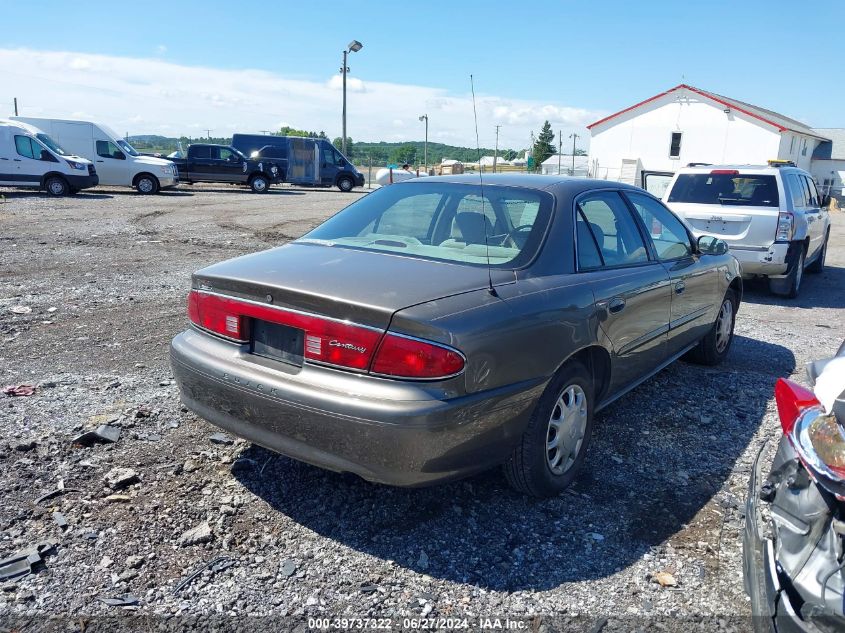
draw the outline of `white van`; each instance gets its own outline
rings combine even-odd
[[[59,196],[66,195],[98,185],[98,178],[94,165],[87,159],[72,155],[60,146],[44,132],[30,125],[17,121],[0,119],[0,186],[26,187],[46,190],[50,195]]]
[[[105,125],[83,121],[25,117],[14,117],[13,120],[25,122],[42,129],[64,147],[94,162],[100,181],[100,185],[129,186],[144,194],[155,194],[162,188],[174,186],[178,183],[178,174],[175,165],[169,160],[141,155],[116,133]]]

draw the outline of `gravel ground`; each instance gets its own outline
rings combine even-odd
[[[597,416],[595,439],[582,476],[567,494],[547,501],[528,500],[509,490],[497,471],[429,489],[405,490],[375,485],[298,463],[240,440],[214,444],[215,428],[181,407],[168,363],[168,341],[186,325],[185,300],[191,272],[210,263],[276,245],[301,234],[363,193],[282,188],[261,196],[226,187],[196,186],[145,197],[120,189],[98,189],[63,200],[6,190],[0,208],[0,384],[36,384],[34,396],[0,398],[0,558],[45,541],[54,543],[38,573],[0,585],[0,626],[34,631],[54,616],[59,630],[172,627],[269,628],[313,617],[386,617],[401,625],[404,617],[458,617],[478,629],[482,617],[530,618],[535,632],[550,623],[569,623],[577,630],[621,628],[683,622],[686,631],[699,619],[737,630],[747,630],[749,609],[741,574],[742,503],[752,460],[763,443],[779,433],[772,392],[776,377],[794,375],[803,381],[803,364],[834,353],[845,331],[845,216],[836,214],[825,273],[806,277],[800,299],[791,301],[769,296],[762,284],[748,283],[729,359],[717,369],[677,362]],[[120,426],[121,438],[115,443],[73,447],[72,438],[101,424]],[[99,598],[136,597],[138,606],[110,606]],[[670,572],[678,584],[666,588],[651,580],[657,572]],[[192,571],[218,560],[180,588]]]

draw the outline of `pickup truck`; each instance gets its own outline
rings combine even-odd
[[[187,158],[169,158],[178,168],[180,181],[190,184],[197,182],[216,182],[248,185],[255,193],[265,193],[271,184],[285,181],[286,160],[250,160],[232,146],[209,144],[192,144],[187,149]]]

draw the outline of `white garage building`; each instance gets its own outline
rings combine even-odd
[[[666,176],[691,163],[732,164],[764,164],[771,159],[786,159],[811,172],[811,159],[818,146],[830,142],[829,138],[798,121],[759,107],[684,84],[673,88],[602,119],[588,126],[591,134],[590,151],[590,174],[595,177],[644,185],[659,196],[667,183]]]

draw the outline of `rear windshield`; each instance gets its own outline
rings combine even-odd
[[[668,197],[668,202],[708,204],[778,207],[779,201],[776,178],[772,175],[711,174],[683,174],[679,175]]]
[[[438,182],[410,182],[383,187],[355,202],[297,241],[331,246],[369,250],[482,266],[519,267],[529,262],[538,250],[551,215],[552,200],[550,194],[536,190],[510,187],[470,185]]]

